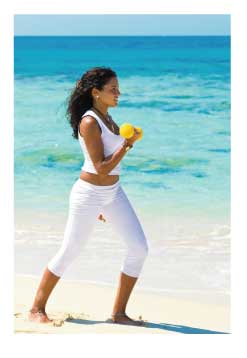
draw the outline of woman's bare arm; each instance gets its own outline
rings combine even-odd
[[[99,175],[108,175],[117,165],[122,159],[126,153],[125,148],[122,146],[116,151],[111,155],[107,157],[104,157],[104,149],[100,130],[96,120],[90,116],[85,116],[80,124],[80,132],[83,137],[88,151],[91,159],[96,170]]]

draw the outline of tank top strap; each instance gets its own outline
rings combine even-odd
[[[98,115],[93,111],[91,110],[87,110],[83,115],[81,118],[81,119],[86,116],[89,115],[96,119],[97,122],[100,127],[101,131],[101,133],[104,131],[104,127],[102,122]]]

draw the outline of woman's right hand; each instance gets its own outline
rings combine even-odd
[[[140,134],[136,129],[135,127],[134,130],[134,135],[130,138],[126,139],[128,143],[128,144],[133,145],[135,142],[136,141],[138,140]]]

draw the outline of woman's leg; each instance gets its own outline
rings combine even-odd
[[[127,253],[123,264],[121,268],[119,283],[112,314],[113,319],[115,322],[128,323],[133,322],[125,313],[127,304],[131,293],[139,276],[143,265],[148,253],[148,246],[146,238],[140,223],[131,204],[122,188],[120,186],[118,192],[113,202],[102,208],[102,211],[105,217],[112,225],[116,233],[118,233],[123,239],[127,246]]]
[[[45,309],[47,301],[53,289],[57,283],[60,278],[60,277],[56,276],[49,271],[48,268],[46,268],[41,280],[39,287],[38,287],[36,295],[33,303],[32,308],[29,313],[29,320],[41,323],[48,323],[52,321],[47,316]]]
[[[78,192],[77,187],[74,187],[70,200],[70,205],[69,214],[65,230],[63,242],[61,248],[49,263],[44,273],[37,291],[29,317],[30,320],[42,323],[46,323],[50,321],[45,312],[45,307],[48,299],[53,289],[64,272],[68,267],[80,253],[83,246],[85,246],[93,230],[98,215],[100,211],[100,207],[98,207],[93,197],[90,197],[88,191],[83,192],[82,187]]]
[[[57,276],[61,277],[65,271],[80,253],[83,247],[86,245],[96,223],[97,217],[100,212],[85,207],[84,212],[79,213],[75,213],[71,212],[68,219],[65,231],[64,238],[63,242],[61,247],[57,253],[48,264],[48,268],[50,272]]]

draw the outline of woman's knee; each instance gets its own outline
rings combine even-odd
[[[141,246],[142,255],[145,257],[148,256],[149,251],[149,247],[147,241],[146,241],[142,243]]]
[[[133,244],[135,245],[130,245],[129,250],[128,250],[131,255],[144,259],[148,256],[149,248],[148,242],[147,241],[145,237],[141,240],[138,240],[138,241]]]
[[[130,276],[137,277],[139,276],[142,269],[144,263],[148,254],[149,249],[148,245],[146,241],[141,241],[143,242],[138,242],[137,244],[129,246],[124,262],[121,269],[124,273]]]
[[[75,260],[78,255],[79,257],[79,250],[71,249],[66,249],[61,248],[49,263],[48,267],[52,273],[59,275],[57,276],[62,276],[62,275],[70,264]]]

